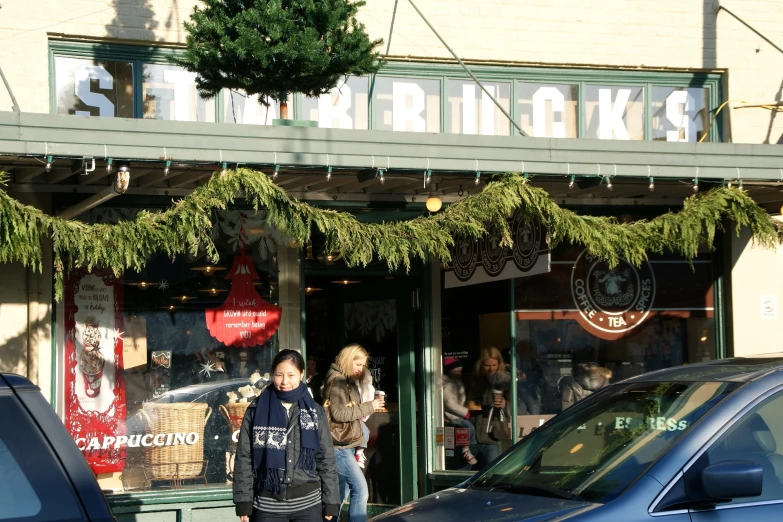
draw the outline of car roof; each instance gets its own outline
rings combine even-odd
[[[783,370],[783,352],[770,353],[722,359],[683,365],[647,373],[629,379],[626,381],[643,382],[670,381],[720,381],[747,382],[776,370]]]

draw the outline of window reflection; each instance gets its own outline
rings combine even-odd
[[[516,82],[517,110],[522,128],[529,136],[538,137],[576,138],[578,134],[577,111],[578,85],[556,85],[540,83]]]
[[[707,110],[708,102],[708,90],[703,88],[685,88],[653,86],[651,100],[653,140],[666,141],[697,142],[702,138],[708,126],[709,115]]]
[[[585,109],[587,130],[585,137],[599,139],[644,140],[644,89],[640,87],[630,87],[585,85]]]
[[[129,62],[89,59],[81,59],[56,56],[54,60],[55,73],[56,113],[83,116],[124,117],[133,118],[133,65]]]
[[[186,121],[215,122],[215,106],[214,99],[205,99],[199,96],[196,86],[196,73],[192,73],[178,66],[154,64],[143,64],[142,77],[143,117],[152,119]]]

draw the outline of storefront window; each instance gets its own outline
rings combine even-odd
[[[586,138],[628,140],[644,140],[644,89],[640,87],[630,87],[586,85],[585,90]]]
[[[215,122],[215,99],[204,99],[198,93],[196,85],[196,74],[177,66],[154,64],[144,64],[142,74],[142,89],[143,117],[162,120]]]
[[[435,373],[442,387],[433,395],[442,401],[436,422],[436,470],[477,470],[517,439],[525,436],[558,413],[609,384],[651,371],[715,358],[712,257],[706,252],[690,262],[674,255],[654,255],[638,268],[623,261],[612,269],[577,246],[562,246],[552,251],[548,270],[493,282],[484,282],[485,275],[476,269],[456,287],[454,275],[459,267],[460,257],[455,255],[454,267],[445,266],[440,297],[442,356]],[[483,243],[479,242],[474,261],[482,259]],[[511,419],[516,414],[517,432],[511,433]]]
[[[510,135],[510,122],[489,96],[473,81],[448,80],[448,101],[449,125],[448,132],[456,134]],[[487,90],[510,114],[510,83],[488,82],[481,82]]]
[[[235,210],[218,212],[213,237],[221,258],[218,264],[212,264],[204,256],[154,256],[140,273],[130,271],[118,279],[110,271],[76,271],[67,276],[60,339],[64,365],[64,421],[104,489],[116,492],[199,487],[225,487],[231,484],[238,429],[247,406],[268,382],[271,360],[280,348],[300,348],[298,257],[286,239],[266,223],[264,211],[257,214]],[[134,210],[101,209],[90,212],[92,222],[109,222],[133,217]]]
[[[666,141],[696,142],[701,139],[708,126],[708,90],[703,88],[684,88],[653,86],[651,97],[653,140]]]
[[[223,94],[223,121],[233,123],[259,125],[272,125],[272,121],[280,117],[280,103],[267,97],[262,100],[258,95],[249,96],[242,92],[225,90]]]
[[[375,78],[375,128],[379,130],[386,130],[416,132],[440,132],[440,80],[382,77]]]
[[[123,117],[133,118],[133,64],[129,62],[92,59],[82,59],[57,56],[54,60],[56,113],[83,116]]]
[[[321,128],[359,129],[364,130],[368,129],[369,119],[369,89],[368,77],[349,77],[344,81],[340,81],[337,86],[328,93],[316,98],[301,97],[301,110],[302,118],[306,120],[318,121]]]
[[[517,109],[520,119],[520,126],[531,137],[577,138],[578,134],[577,109],[578,85],[559,85],[539,83],[516,82]]]

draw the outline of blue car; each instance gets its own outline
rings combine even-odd
[[[783,353],[691,364],[654,372],[613,384],[564,411],[509,449],[492,464],[462,484],[406,504],[373,519],[386,522],[488,521],[629,522],[754,522],[783,520]]]

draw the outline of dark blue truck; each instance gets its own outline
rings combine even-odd
[[[17,375],[0,373],[0,522],[50,522],[69,521],[115,522],[107,503],[91,470],[62,423],[40,392],[39,388],[23,377]]]

